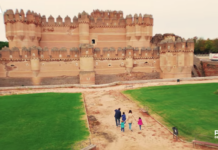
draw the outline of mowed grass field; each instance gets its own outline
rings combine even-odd
[[[71,146],[77,142],[86,139],[89,135],[87,126],[87,122],[84,117],[85,113],[84,107],[81,95],[80,93],[42,93],[38,94],[15,95],[7,96],[0,96],[0,149],[3,150],[71,150]]]
[[[195,84],[177,85],[163,86],[147,87],[133,90],[129,90],[122,92],[140,103],[140,105],[147,106],[152,110],[151,115],[157,116],[157,119],[166,125],[172,132],[172,127],[174,126],[178,128],[180,136],[182,136],[187,140],[192,140],[196,137],[199,140],[209,141],[214,143],[218,143],[218,139],[214,139],[214,130],[218,130],[218,118],[217,120],[218,112],[218,92],[216,92],[218,89],[218,83],[208,83],[204,84]],[[198,134],[201,134],[201,136],[196,136]]]

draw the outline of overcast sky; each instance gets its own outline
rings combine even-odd
[[[122,10],[125,18],[128,14],[134,15],[135,13],[148,14],[152,14],[154,19],[153,35],[160,33],[162,34],[167,33],[173,33],[182,37],[187,38],[196,36],[205,38],[209,38],[213,39],[218,37],[218,0],[33,0],[0,0],[0,9],[4,12],[8,9],[13,9],[14,11],[17,9],[23,9],[25,13],[29,10],[39,13],[46,16],[48,18],[51,14],[55,19],[59,15],[63,18],[68,15],[72,18],[80,12],[84,10],[90,14],[93,10],[97,9],[102,10]],[[5,34],[5,28],[3,20],[3,13],[1,13],[0,18],[0,41],[7,41]]]

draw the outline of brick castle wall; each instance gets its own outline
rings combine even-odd
[[[62,83],[78,83],[83,84],[108,83],[109,81],[126,80],[135,80],[159,78],[172,78],[187,77],[191,76],[191,69],[193,65],[193,56],[194,44],[192,39],[185,40],[175,36],[174,34],[166,34],[157,38],[152,38],[153,32],[153,16],[146,14],[142,16],[141,14],[127,15],[124,19],[122,11],[104,11],[94,10],[90,15],[84,11],[76,16],[72,19],[67,16],[62,19],[59,15],[56,19],[52,16],[46,17],[32,11],[28,11],[25,15],[23,10],[19,11],[7,10],[4,14],[4,21],[6,29],[6,36],[9,42],[9,48],[3,48],[0,52],[0,77],[5,78],[4,83],[12,84],[22,83],[17,78],[27,79],[24,83],[33,85],[48,84],[59,84],[62,78]],[[6,81],[11,78],[12,83]]]
[[[218,76],[218,61],[204,61],[200,62],[202,63],[203,72],[205,76]]]

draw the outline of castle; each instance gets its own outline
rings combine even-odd
[[[85,12],[80,13],[72,19],[67,16],[63,19],[59,16],[55,19],[51,16],[47,19],[39,14],[29,11],[25,15],[23,10],[19,11],[7,10],[4,14],[4,19],[6,31],[6,36],[9,42],[9,48],[3,48],[0,52],[0,86],[23,85],[39,85],[76,83],[74,84],[99,84],[122,80],[136,80],[166,78],[176,78],[191,77],[191,71],[193,64],[193,59],[194,43],[192,39],[185,40],[173,34],[166,34],[162,35],[158,34],[153,36],[153,16],[146,14],[142,16],[141,14],[132,16],[128,15],[124,19],[122,11],[104,11],[94,10],[90,15]]]

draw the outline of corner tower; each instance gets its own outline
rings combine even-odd
[[[126,33],[127,45],[125,46],[140,47],[149,47],[151,46],[150,42],[153,35],[153,19],[152,15],[145,14],[142,18],[142,16],[140,13],[139,15],[135,14],[133,18],[132,15],[127,15],[126,18]]]
[[[188,39],[187,41],[184,39],[179,38],[175,41],[174,42],[175,38],[169,37],[171,38],[167,38],[159,43],[160,55],[160,62],[161,74],[161,78],[182,78],[191,77],[191,71],[193,64],[194,41],[192,39]]]
[[[26,17],[22,9],[19,13],[17,9],[14,15],[14,13],[13,10],[7,10],[4,14],[4,20],[6,28],[6,36],[9,42],[9,48],[16,47],[20,48],[25,47],[39,46],[39,42],[41,39],[41,18],[40,14],[39,14],[29,11],[26,13]]]

